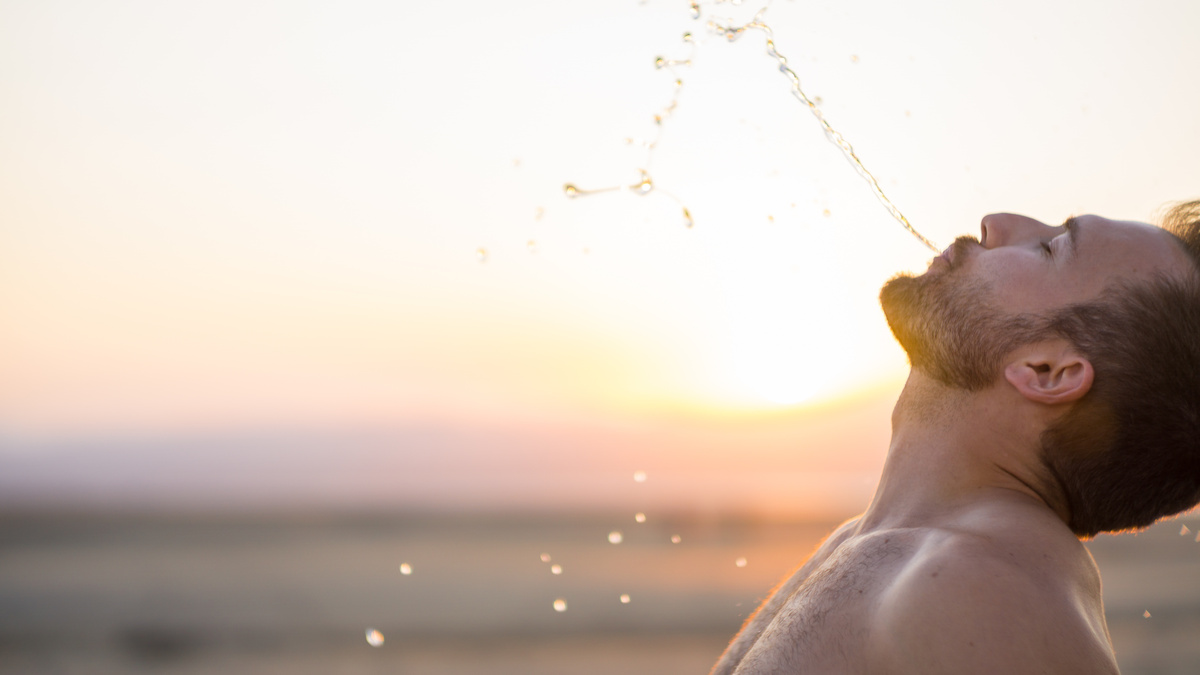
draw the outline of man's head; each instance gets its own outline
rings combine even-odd
[[[900,276],[886,284],[880,296],[888,321],[916,370],[953,387],[975,392],[1006,381],[1028,396],[1023,383],[1032,383],[1035,397],[1039,381],[1052,380],[1054,363],[1014,362],[1030,345],[1057,341],[1077,366],[1078,385],[1066,399],[1045,398],[1047,405],[1070,404],[1043,434],[1043,460],[1069,501],[1072,530],[1081,535],[1148,525],[1158,518],[1189,508],[1200,500],[1200,201],[1174,209],[1163,228],[1084,215],[1055,228],[1021,216],[999,213],[983,219],[981,239],[962,237],[921,276]]]

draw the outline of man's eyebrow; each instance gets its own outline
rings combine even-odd
[[[1062,227],[1067,231],[1070,248],[1073,256],[1077,252],[1078,242],[1078,222],[1076,217],[1072,216],[1062,223]]]

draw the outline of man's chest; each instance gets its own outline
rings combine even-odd
[[[914,546],[902,536],[872,536],[844,543],[831,553],[795,591],[760,635],[734,672],[740,675],[763,673],[836,673],[857,671],[862,663],[862,648],[873,609],[881,593],[901,570]]]

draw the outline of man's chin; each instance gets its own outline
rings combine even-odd
[[[939,255],[931,259],[925,271],[922,276],[934,273],[941,273],[949,270],[951,266],[944,256]]]
[[[890,329],[894,337],[911,357],[917,341],[917,333],[914,324],[920,320],[921,297],[923,293],[922,279],[909,273],[901,273],[888,280],[880,290],[880,303]]]
[[[930,275],[899,274],[885,283],[880,292],[880,302],[892,333],[906,353],[913,368],[948,385],[968,390],[981,389],[994,381],[1001,356],[1011,350],[1011,345],[1027,338],[1030,328],[1021,316],[1004,316],[987,303],[989,288],[980,280],[964,279],[939,273]]]

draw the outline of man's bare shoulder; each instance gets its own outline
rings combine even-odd
[[[770,594],[767,600],[747,619],[742,628],[713,667],[710,675],[723,675],[734,672],[746,654],[783,608],[813,571],[818,566],[835,550],[854,533],[859,517],[855,517],[842,523],[821,543],[807,561],[781,582]]]
[[[843,522],[830,533],[822,542],[818,548],[814,553],[813,558],[826,556],[853,535],[860,521],[862,516],[858,515],[851,518]]]
[[[906,566],[881,595],[870,631],[869,658],[875,673],[1117,673],[1103,620],[1098,573],[1085,547],[1060,525],[1034,518],[1015,518],[1002,510],[998,513],[972,513],[947,528],[932,529]]]

